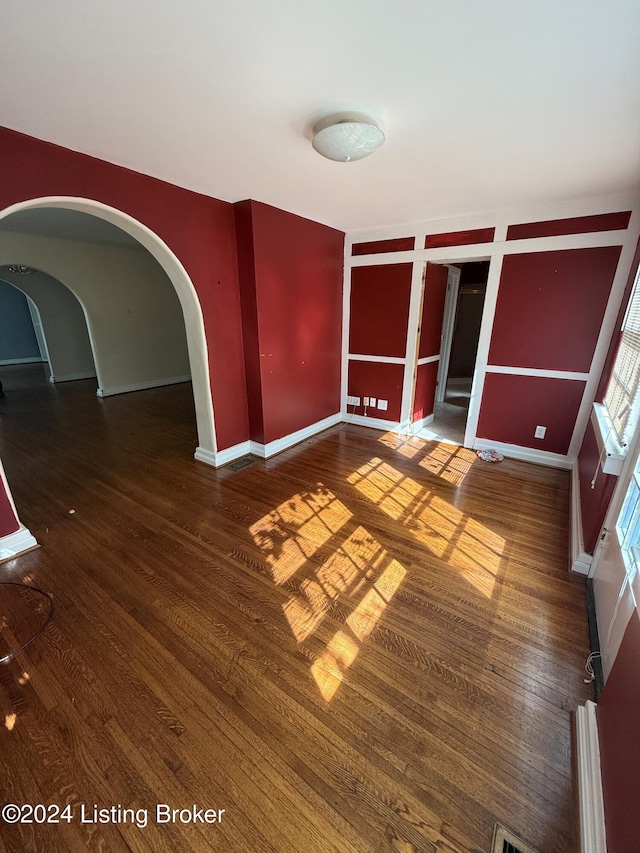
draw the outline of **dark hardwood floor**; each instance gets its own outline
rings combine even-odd
[[[0,825],[0,850],[219,851],[366,851],[488,853],[495,820],[504,823],[543,853],[574,850],[570,712],[592,694],[583,681],[588,642],[583,582],[567,572],[569,473],[511,461],[491,466],[463,449],[346,426],[240,471],[213,469],[191,459],[197,439],[189,384],[99,400],[91,381],[49,386],[40,367],[2,368],[6,396],[0,400],[0,452],[21,518],[42,547],[0,566],[0,579],[32,583],[54,595],[55,617],[39,638],[0,670],[0,795],[3,802],[72,805],[70,823]],[[0,655],[35,628],[44,615],[34,593],[0,586]],[[156,823],[155,806],[225,810],[217,823]],[[148,823],[80,823],[83,803],[87,819],[96,807],[148,810]]]

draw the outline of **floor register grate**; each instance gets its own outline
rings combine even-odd
[[[491,849],[491,853],[538,853],[534,849],[525,843],[509,830],[499,824],[495,824],[493,843]]]
[[[256,462],[256,459],[249,456],[247,456],[236,460],[228,464],[228,465],[225,467],[234,471],[239,471],[252,465]]]

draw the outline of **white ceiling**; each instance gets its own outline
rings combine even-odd
[[[0,221],[0,230],[58,238],[78,240],[110,245],[116,245],[140,248],[138,241],[123,230],[102,219],[79,211],[56,208],[34,208],[11,214]]]
[[[7,0],[2,13],[4,38],[0,55],[0,124],[229,201],[251,198],[348,230],[635,190],[640,182],[640,3],[636,0],[247,0],[55,0]],[[310,147],[309,128],[320,116],[343,108],[367,112],[380,121],[388,139],[381,150],[365,160],[344,164],[324,160]]]

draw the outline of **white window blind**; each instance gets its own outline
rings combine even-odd
[[[607,409],[620,444],[628,445],[636,427],[640,411],[640,269],[636,276],[621,331],[619,344],[603,403]]]

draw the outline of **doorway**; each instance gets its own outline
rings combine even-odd
[[[433,417],[421,425],[418,434],[422,437],[463,445],[479,343],[489,270],[489,260],[442,265],[447,271],[447,289],[442,316]],[[429,268],[437,265],[427,264],[426,288],[430,282]]]

